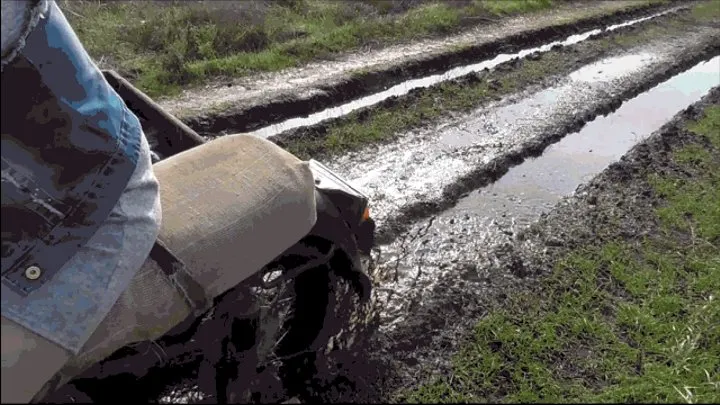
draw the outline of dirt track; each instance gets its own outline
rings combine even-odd
[[[648,193],[640,178],[628,185],[632,173],[660,170],[671,163],[658,148],[675,132],[672,126],[692,115],[693,108],[670,123],[578,192],[578,197],[563,202],[538,224],[526,228],[542,210],[528,213],[519,224],[508,225],[514,218],[513,204],[504,214],[478,221],[476,210],[467,213],[451,208],[477,190],[496,181],[528,157],[540,156],[551,144],[580,129],[599,116],[608,115],[629,100],[698,63],[719,54],[717,30],[709,25],[706,32],[695,27],[676,36],[638,45],[634,50],[613,55],[626,63],[619,71],[590,65],[576,71],[572,76],[607,76],[600,87],[584,86],[566,79],[553,82],[551,98],[534,88],[441,124],[407,134],[389,143],[331,160],[334,168],[372,194],[382,224],[378,253],[379,305],[381,314],[380,331],[369,346],[373,348],[366,363],[339,358],[355,387],[348,390],[354,401],[375,401],[449,367],[451,354],[474,321],[511,291],[530,286],[535,278],[543,275],[556,256],[603,232],[605,213],[624,209]],[[617,232],[630,235],[635,228],[643,232],[654,224],[642,222],[649,205],[633,204],[628,222]],[[720,70],[716,57],[706,70],[710,75]],[[336,389],[333,400],[350,399]],[[569,86],[567,104],[563,99],[562,85]],[[718,99],[717,90],[704,103]],[[380,376],[377,370],[391,370]]]
[[[578,188],[574,196],[566,199],[515,238],[487,252],[487,257],[494,259],[480,265],[474,262],[455,263],[455,274],[446,276],[425,298],[422,307],[414,311],[412,319],[392,334],[379,340],[383,347],[378,358],[385,360],[391,358],[392,365],[386,365],[390,373],[379,376],[385,394],[414,383],[433,374],[448,372],[449,360],[474,323],[485,315],[490,308],[501,306],[508,294],[521,290],[530,292],[538,279],[548,275],[559,260],[577,247],[626,238],[640,238],[658,231],[658,224],[654,219],[659,197],[648,183],[647,174],[684,173],[670,157],[671,152],[683,146],[703,143],[684,129],[686,121],[700,119],[704,106],[720,104],[720,87],[716,87],[703,100],[682,111],[648,139],[638,144],[628,153],[588,183]]]
[[[565,60],[565,65],[546,76],[523,81],[520,88],[499,92],[463,111],[456,111],[346,154],[317,154],[325,163],[369,194],[373,202],[373,214],[380,226],[374,266],[377,315],[369,330],[375,333],[360,352],[332,351],[305,401],[386,401],[399,390],[449,370],[451,356],[474,323],[512,291],[532,288],[534,282],[546,274],[553,262],[575,246],[596,238],[652,232],[654,223],[644,220],[654,201],[639,173],[675,170],[666,153],[675,145],[694,141],[676,125],[696,114],[697,109],[688,109],[603,172],[604,168],[685,106],[699,98],[719,82],[706,81],[716,67],[720,71],[720,33],[717,19],[699,22],[696,15],[685,10],[568,47],[549,51],[546,56],[533,55],[529,60]],[[208,120],[189,120],[202,130],[225,132],[251,129],[290,115],[308,113],[383,87],[394,80],[389,73],[364,73],[364,79],[347,79],[347,68],[357,67],[351,60],[338,62],[341,74],[324,83],[336,90],[317,90],[317,77],[307,76],[299,83],[290,81],[264,98],[251,91],[229,115],[218,115]],[[535,36],[521,33],[510,39],[497,39],[498,33],[517,34],[526,21],[518,19],[466,50],[447,55],[448,45],[466,43],[474,33],[439,42],[437,51],[425,59],[399,63],[394,56],[383,61],[410,77],[493,56],[499,52],[531,47],[576,32],[658,11],[645,8],[556,28],[540,28],[558,18],[558,14],[537,21]],[[585,167],[559,160],[558,167],[538,166],[537,172],[552,171],[543,178],[534,175],[531,158],[554,154],[563,142],[607,115],[611,121],[614,113],[676,76],[682,79],[689,68],[714,58],[700,68],[701,86],[677,85],[684,97],[677,97],[675,110],[661,111],[662,115],[634,139],[624,134],[622,141],[612,140],[619,130],[617,125],[587,136],[607,136],[607,145],[600,142],[585,151],[585,137],[564,158],[584,161]],[[503,63],[493,71],[461,78],[457,82],[468,86],[491,80],[499,82],[531,64],[527,60]],[[381,114],[393,106],[412,106],[413,100],[429,95],[442,102],[445,95],[420,91],[364,110],[361,115]],[[276,140],[282,143],[323,133],[340,120],[300,129]],[[618,228],[607,225],[608,213],[622,212],[625,219]],[[702,103],[720,103],[718,87]],[[283,398],[275,384],[263,398]],[[604,2],[594,11],[616,9],[615,2]],[[286,93],[299,88],[307,89],[288,101]],[[532,189],[539,185],[561,184],[550,191]],[[577,167],[586,170],[579,175],[564,175]],[[650,114],[641,108],[629,114]],[[242,122],[232,118],[245,113]]]
[[[491,304],[500,301],[505,294],[528,283],[531,278],[543,274],[524,253],[517,253],[521,246],[528,251],[536,246],[523,228],[555,203],[520,218],[511,208],[505,216],[481,218],[451,208],[476,190],[495,182],[526,158],[542,155],[548,146],[579,130],[598,117],[612,113],[627,101],[697,64],[720,53],[720,39],[715,24],[699,25],[683,12],[610,35],[618,42],[635,31],[652,30],[654,26],[674,26],[658,37],[623,48],[597,49],[594,41],[555,51],[567,56],[569,66],[563,75],[549,77],[503,99],[483,105],[476,109],[395,137],[391,141],[325,160],[332,168],[369,194],[373,202],[373,212],[380,225],[375,274],[377,283],[378,329],[368,346],[373,349],[360,354],[337,351],[330,355],[328,368],[319,370],[313,394],[303,400],[332,400],[373,401],[388,399],[398,388],[413,384],[449,366],[450,353],[458,344],[470,326]],[[573,234],[557,232],[548,244],[564,247]],[[522,68],[516,63],[508,63],[498,71]],[[565,210],[559,218],[574,218]],[[515,216],[520,224],[507,225]],[[596,182],[610,182],[602,176]]]
[[[604,80],[562,79],[543,93],[532,90],[512,96],[466,115],[410,133],[387,145],[382,145],[331,160],[331,166],[363,188],[374,199],[374,211],[380,225],[379,238],[384,243],[407,231],[409,225],[450,208],[465,194],[493,182],[525,158],[540,155],[546,147],[578,129],[596,117],[613,111],[625,100],[651,88],[660,82],[719,52],[717,31],[709,27],[692,33],[685,32],[672,39],[664,38],[619,55],[621,63],[629,63],[616,74],[607,70]],[[558,99],[551,102],[542,102],[549,97]],[[641,55],[654,55],[643,61]],[[636,62],[630,60],[639,55]],[[622,60],[623,55],[631,58]]]

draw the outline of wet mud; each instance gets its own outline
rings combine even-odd
[[[484,216],[502,222],[506,218],[513,221],[505,228],[512,233],[535,222],[540,213],[549,211],[562,197],[569,195],[580,185],[590,180],[610,163],[618,159],[632,147],[667,121],[677,112],[701,98],[712,87],[720,84],[720,57],[716,57],[687,71],[624,103],[618,110],[607,116],[599,117],[588,123],[578,132],[569,135],[546,149],[541,156],[527,160],[520,165],[512,168],[496,182],[460,200],[447,214],[454,216],[467,214]],[[584,80],[606,80],[601,73],[645,58],[652,58],[650,54],[641,54],[607,59],[576,72]]]
[[[216,136],[224,134],[250,131],[294,117],[302,117],[345,102],[377,92],[383,91],[404,81],[443,72],[456,67],[492,58],[501,53],[513,53],[526,48],[536,47],[571,35],[646,16],[653,13],[668,9],[682,3],[676,0],[667,5],[651,4],[636,5],[606,15],[596,16],[568,23],[543,27],[520,32],[506,37],[463,48],[459,50],[448,50],[418,59],[413,59],[392,67],[382,66],[376,70],[357,72],[346,75],[336,83],[329,85],[321,85],[311,90],[297,88],[289,95],[255,105],[229,106],[223,112],[213,112],[200,116],[183,118],[184,122],[203,136]]]
[[[672,120],[674,114],[702,97],[711,87],[720,85],[720,57],[715,56],[706,60],[660,83],[644,86],[649,89],[612,108],[613,112],[590,121],[545,150],[541,156],[509,169],[500,179],[486,187],[460,198],[453,207],[411,226],[391,244],[378,246],[376,273],[377,331],[364,358],[350,362],[340,357],[333,359],[345,368],[345,376],[353,382],[332,394],[318,393],[310,398],[331,401],[375,402],[385,400],[399,389],[418,383],[431,374],[449,370],[451,354],[473,324],[491,306],[502,302],[508,292],[520,288],[531,288],[533,279],[545,273],[551,261],[541,262],[546,268],[540,268],[517,251],[519,245],[542,257],[550,249],[559,249],[592,239],[606,217],[600,210],[589,216],[568,212],[567,203],[580,200],[598,204],[598,196],[587,196],[587,190],[615,179],[615,172],[648,144],[654,144],[657,134],[644,141],[655,130],[661,133],[686,117],[690,109]],[[640,53],[602,61],[578,70],[573,75],[575,80],[588,82],[611,81],[613,76],[624,74],[656,56]],[[611,202],[618,207],[602,208],[615,210],[638,197],[614,197]],[[563,223],[550,231],[539,231],[550,216]],[[568,224],[574,232],[584,232],[584,239],[577,239],[563,227]],[[703,102],[719,98],[718,87]],[[631,223],[624,231],[632,232],[635,224]],[[636,162],[632,174],[644,163]],[[552,96],[533,99],[547,102]],[[596,178],[591,179],[610,164],[609,168]],[[600,224],[587,225],[588,218]],[[621,62],[626,69],[614,69]],[[558,203],[560,213],[551,210]],[[639,215],[638,220],[651,217]],[[577,189],[577,195],[567,198]],[[717,55],[717,48],[709,54]]]
[[[376,297],[382,302],[380,330],[390,330],[413,316],[412,306],[421,301],[423,292],[434,287],[436,282],[455,270],[451,263],[466,262],[478,263],[484,260],[477,253],[511,241],[542,214],[550,211],[563,197],[571,195],[578,186],[588,181],[667,121],[678,111],[698,100],[714,86],[720,85],[720,55],[686,71],[625,102],[615,112],[587,123],[581,130],[571,134],[546,149],[542,155],[512,168],[497,181],[460,199],[454,207],[415,225],[394,243],[379,246],[378,266],[376,272],[378,284],[383,287]],[[526,269],[517,263],[513,270],[516,276],[525,276]]]
[[[556,256],[606,231],[608,213],[627,208],[634,216],[618,233],[646,232],[648,214],[642,209],[652,209],[646,185],[626,187],[626,182],[639,173],[663,169],[668,152],[667,139],[673,137],[680,122],[696,113],[697,107],[690,107],[673,119],[673,114],[702,97],[711,87],[720,85],[720,50],[713,42],[686,46],[686,57],[675,56],[678,66],[667,62],[668,54],[647,51],[608,58],[577,70],[569,77],[573,84],[605,84],[606,94],[600,104],[608,108],[590,118],[580,110],[583,122],[564,127],[560,141],[538,151],[539,157],[506,169],[503,176],[483,189],[462,195],[453,206],[411,226],[390,244],[380,245],[376,251],[376,333],[367,345],[368,351],[352,357],[344,352],[330,353],[328,370],[317,378],[326,380],[327,389],[310,393],[304,400],[371,402],[387,400],[398,390],[416,384],[429,376],[449,370],[451,355],[476,321],[493,305],[501,305],[509,291],[532,288],[533,280],[545,274]],[[518,104],[544,110],[557,99],[557,87],[510,104],[516,114]],[[439,137],[441,145],[464,146],[477,142],[478,138],[449,134]],[[720,90],[716,86],[701,103],[718,102]],[[502,116],[494,116],[494,125],[503,125]],[[621,79],[618,89],[606,85]],[[672,144],[683,144],[681,137]],[[641,199],[640,209],[634,206]]]
[[[684,129],[685,121],[699,119],[705,106],[720,103],[720,87],[715,87],[700,101],[681,111],[649,137],[635,145],[630,151],[591,180],[577,189],[574,195],[563,199],[549,212],[542,214],[539,220],[505,243],[495,246],[479,247],[476,260],[466,260],[451,264],[452,269],[432,288],[427,290],[411,317],[392,331],[376,335],[372,343],[373,351],[368,362],[353,371],[374,377],[373,391],[352,394],[368,400],[389,399],[398,390],[419,384],[434,375],[449,374],[449,361],[474,324],[492,308],[500,307],[511,291],[532,291],[538,279],[550,273],[555,262],[576,248],[601,240],[608,241],[626,237],[640,237],[658,231],[655,221],[656,196],[647,180],[648,173],[685,173],[670,158],[672,151],[680,147],[699,143],[699,139]],[[368,367],[382,363],[385,372],[378,374]]]
[[[530,97],[505,107],[487,108],[474,122],[467,120],[462,124],[442,130],[444,134],[455,132],[465,138],[468,132],[479,131],[483,136],[481,143],[460,150],[471,151],[459,155],[456,150],[439,156],[436,151],[432,158],[435,167],[445,168],[438,172],[434,170],[433,179],[422,173],[430,170],[431,161],[423,162],[414,176],[418,179],[427,179],[419,196],[407,193],[402,197],[406,200],[388,198],[378,191],[377,199],[381,217],[378,233],[378,243],[388,243],[409,230],[410,226],[419,220],[425,219],[451,208],[468,193],[496,181],[512,167],[522,163],[525,159],[538,156],[550,145],[562,139],[565,135],[576,131],[595,118],[615,111],[622,103],[696,64],[720,53],[717,37],[711,37],[701,44],[691,45],[689,50],[680,45],[669,59],[657,59],[649,64],[656,68],[651,71],[641,69],[631,76],[614,79],[615,88],[608,87],[610,83],[576,82],[566,85],[566,96],[561,98],[557,87],[544,90]],[[438,145],[436,133],[431,135],[425,132],[425,138],[414,133],[413,140],[399,146],[381,149],[395,149],[405,151],[406,167],[416,167],[410,161],[410,150],[427,156],[432,145]],[[553,99],[561,106],[554,112],[561,117],[547,116],[553,112],[543,107],[542,98]],[[344,162],[335,163],[337,169],[351,179],[359,176],[342,172],[348,157]],[[407,179],[400,175],[397,180],[398,188],[408,189]],[[369,169],[353,161],[352,166],[366,173]],[[389,177],[383,189],[393,189],[392,181]],[[537,135],[527,138],[523,132],[531,132]],[[447,134],[446,143],[455,143]],[[392,212],[392,216],[384,217],[383,212]],[[476,155],[466,164],[467,156]],[[374,151],[372,155],[377,156],[380,151]],[[414,149],[410,149],[410,143],[414,144]],[[412,155],[414,161],[418,155]],[[462,125],[470,126],[469,130]]]
[[[329,401],[376,402],[385,399],[399,388],[420,380],[427,374],[448,367],[449,353],[462,339],[471,319],[481,316],[489,302],[501,302],[504,291],[519,286],[539,274],[512,247],[529,237],[525,227],[579,182],[586,180],[669,116],[709,87],[707,72],[716,69],[717,61],[685,76],[679,76],[669,85],[675,91],[663,96],[674,104],[653,111],[648,122],[633,120],[633,115],[626,117],[623,106],[646,111],[629,100],[650,89],[661,91],[648,96],[653,100],[661,100],[663,81],[720,52],[716,39],[700,32],[681,41],[643,46],[635,52],[614,56],[577,69],[565,80],[550,88],[512,97],[483,110],[482,115],[463,118],[466,128],[445,126],[443,130],[414,135],[406,139],[421,149],[412,150],[402,143],[382,153],[401,159],[412,157],[412,152],[426,150],[430,166],[412,175],[424,182],[394,174],[386,178],[376,176],[377,185],[403,184],[396,191],[395,200],[377,212],[386,230],[403,202],[409,206],[433,199],[411,191],[419,185],[419,190],[440,180],[443,185],[437,196],[442,200],[458,178],[463,188],[444,203],[449,205],[419,214],[400,232],[376,250],[375,265],[377,317],[367,326],[367,334],[358,337],[353,350],[333,350],[326,355],[303,402]],[[517,196],[514,187],[524,187],[526,176],[568,165],[568,156],[577,157],[572,175],[555,184],[545,176],[546,189],[537,189],[534,202],[527,196]],[[357,181],[353,173],[372,174],[370,157],[380,158],[375,155],[350,155],[332,163],[339,173]],[[641,136],[625,133],[615,137],[611,148],[604,141],[586,151],[585,142],[631,124]],[[201,400],[191,378],[183,390],[161,400],[175,403]],[[264,399],[283,395],[277,379],[268,370],[259,384],[268,384]],[[446,171],[435,172],[433,156],[472,157],[461,166],[439,163]],[[628,120],[613,124],[613,115],[593,121],[596,117],[612,112]],[[537,155],[548,152],[539,158],[513,168],[527,157]],[[513,210],[527,205],[536,207],[526,212]],[[492,167],[494,161],[504,162],[503,168]],[[548,243],[552,246],[564,243],[557,238]],[[373,350],[357,352],[355,348],[365,346]],[[539,165],[536,170],[526,170],[533,162]],[[489,188],[477,193],[475,189],[489,184]],[[520,155],[506,161],[506,153]],[[542,185],[542,176],[531,184]],[[478,172],[483,180],[474,184]],[[391,159],[390,164],[407,165]]]

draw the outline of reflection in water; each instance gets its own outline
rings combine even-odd
[[[528,160],[512,169],[495,183],[463,199],[448,214],[452,215],[461,212],[471,212],[490,217],[506,215],[515,219],[517,225],[529,225],[542,211],[547,211],[563,197],[570,194],[581,184],[589,180],[623,155],[634,145],[659,128],[679,111],[698,100],[713,87],[720,84],[720,56],[700,64],[689,70],[624,103],[617,111],[605,117],[599,117],[585,125],[581,131],[568,135],[556,144],[549,147],[540,157]]]
[[[531,144],[575,121],[579,117],[592,114],[607,104],[608,99],[616,97],[629,83],[646,80],[645,76],[667,65],[674,56],[660,52],[652,54],[652,58],[624,58],[619,60],[646,60],[646,64],[638,68],[637,63],[626,64],[623,69],[613,69],[611,74],[616,80],[600,80],[584,81],[571,79],[580,76],[575,74],[569,76],[555,87],[549,88],[519,99],[512,96],[469,114],[438,125],[403,134],[390,144],[371,145],[365,150],[330,159],[328,165],[366,193],[373,202],[375,219],[380,227],[400,209],[421,201],[439,201],[445,190],[473,171],[505,155],[519,153]],[[687,75],[680,73],[680,80]]]
[[[638,54],[624,55],[623,56],[607,58],[579,69],[569,75],[570,79],[574,81],[585,82],[606,82],[624,76],[627,72],[635,70],[655,60],[657,57],[649,53],[642,53]]]

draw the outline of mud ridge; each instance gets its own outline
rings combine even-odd
[[[349,77],[336,85],[319,88],[312,97],[284,98],[262,104],[239,109],[232,109],[222,113],[182,119],[189,126],[202,135],[213,137],[223,134],[250,131],[291,118],[305,116],[342,103],[383,90],[406,80],[443,72],[455,67],[491,58],[500,53],[512,53],[525,48],[538,46],[557,39],[584,31],[595,29],[643,16],[655,11],[670,9],[682,0],[673,0],[666,4],[655,4],[636,6],[607,15],[599,16],[559,25],[540,28],[513,35],[502,39],[413,61],[390,69],[366,72]]]
[[[408,94],[401,96],[393,96],[372,106],[364,108],[345,116],[320,122],[316,124],[293,129],[268,137],[268,139],[285,148],[293,144],[324,138],[329,128],[340,123],[363,121],[375,112],[400,106],[411,106],[413,102],[428,92],[447,84],[454,84],[461,85],[477,83],[485,79],[484,75],[488,74],[489,70],[485,69],[479,72],[475,72],[424,88],[413,89]],[[652,24],[660,24],[669,19],[674,18],[681,14],[689,12],[689,9],[679,9],[671,13],[643,22],[634,25],[622,27],[612,31],[595,34],[580,43],[568,46],[555,46],[549,52],[556,51],[571,54],[579,47],[585,45],[590,41],[613,37],[635,31]],[[516,58],[499,64],[492,69],[498,71],[510,71],[522,68],[524,60],[531,60],[540,57],[543,53],[536,52],[521,58]],[[603,58],[607,53],[594,53],[589,57],[580,57],[567,63],[566,71],[570,72],[581,66]],[[320,146],[304,150],[307,154],[311,155],[316,159],[325,157],[327,151]],[[553,81],[555,77],[545,77],[540,85],[546,84]]]
[[[422,201],[410,204],[399,209],[397,214],[387,220],[377,231],[377,243],[384,244],[390,243],[397,237],[407,231],[414,222],[437,214],[454,206],[457,201],[471,191],[487,185],[497,180],[512,167],[522,163],[525,159],[539,156],[550,145],[557,142],[568,134],[579,130],[588,122],[599,116],[605,116],[617,110],[624,101],[632,98],[696,64],[710,59],[720,53],[720,43],[712,43],[706,45],[700,52],[688,55],[683,55],[682,59],[676,60],[674,64],[654,73],[641,82],[628,87],[617,97],[607,100],[598,108],[591,112],[576,117],[572,121],[558,127],[555,131],[546,133],[541,137],[527,143],[521,150],[509,153],[495,159],[464,176],[454,183],[445,187],[441,198],[434,201]]]
[[[360,398],[371,401],[387,401],[397,389],[421,382],[432,375],[450,373],[449,361],[474,324],[492,308],[502,306],[509,292],[517,290],[532,291],[538,279],[551,272],[555,262],[577,248],[601,239],[610,241],[619,238],[640,238],[655,231],[653,193],[642,176],[646,173],[671,173],[679,170],[670,157],[672,150],[697,141],[683,128],[686,121],[700,119],[705,106],[720,104],[720,87],[715,87],[699,101],[676,114],[673,118],[586,184],[579,186],[574,196],[566,197],[550,212],[545,214],[510,243],[499,246],[486,253],[492,264],[484,266],[477,263],[459,263],[455,265],[458,271],[442,280],[423,299],[423,306],[408,321],[388,334],[375,336],[372,343],[373,351],[365,364],[353,370],[354,375],[373,379],[372,390],[352,393],[348,398]],[[614,210],[620,212],[623,219],[621,223],[609,227],[608,218]],[[518,276],[513,269],[519,260],[525,269],[524,276]],[[373,370],[380,368],[385,369],[383,374]]]

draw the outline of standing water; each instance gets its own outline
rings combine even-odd
[[[540,157],[527,160],[510,170],[496,182],[459,200],[455,206],[430,220],[415,224],[406,234],[408,238],[399,238],[390,244],[380,247],[381,255],[376,273],[381,282],[376,299],[382,303],[382,329],[388,330],[403,322],[414,302],[420,302],[424,293],[432,290],[434,285],[450,272],[457,272],[448,263],[487,263],[481,252],[491,252],[493,247],[508,242],[514,233],[537,220],[541,213],[547,212],[564,197],[572,194],[579,185],[588,181],[669,120],[679,111],[697,101],[713,87],[720,85],[720,57],[715,57],[688,70],[627,101],[615,112],[587,123],[580,131],[568,135],[557,143],[547,148]],[[574,81],[588,81],[607,80],[592,73],[601,67],[600,63],[581,70],[573,77]],[[552,103],[552,97],[544,97],[546,103]],[[625,60],[630,64],[640,56]]]
[[[527,225],[534,220],[539,213],[550,209],[561,198],[572,193],[579,185],[588,181],[611,163],[617,160],[636,144],[658,129],[680,110],[697,101],[714,86],[720,85],[720,56],[691,68],[685,72],[626,102],[615,112],[607,116],[598,118],[586,124],[581,131],[569,135],[550,147],[538,158],[528,160],[512,169],[495,183],[461,200],[452,211],[476,212],[488,217],[511,216],[520,225]],[[577,74],[574,79],[592,81],[597,80],[591,68]]]

